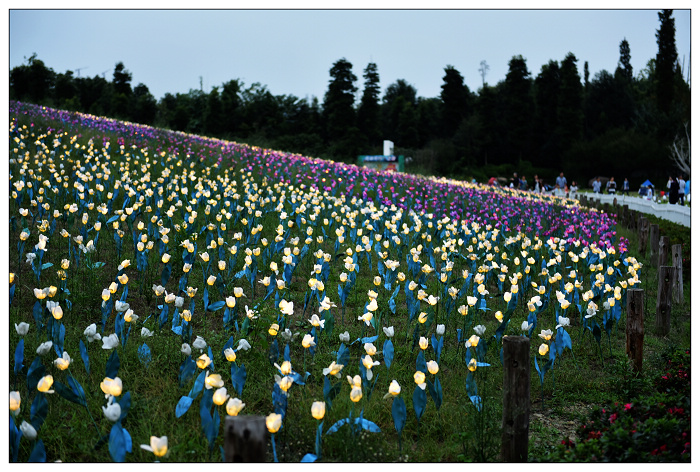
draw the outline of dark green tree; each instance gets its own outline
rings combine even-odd
[[[578,140],[582,137],[583,113],[583,88],[576,64],[578,60],[573,53],[569,52],[561,63],[560,68],[560,76],[561,78],[558,99],[558,137],[560,141],[563,153]]]
[[[233,137],[237,130],[237,126],[240,114],[241,99],[239,94],[241,89],[242,84],[237,80],[230,80],[222,85],[221,97],[221,126],[224,137]]]
[[[344,58],[334,63],[329,72],[331,77],[324,99],[323,109],[326,137],[329,142],[339,142],[345,140],[351,128],[355,128],[355,93],[358,89],[355,85],[357,78],[352,71],[352,64]]]
[[[620,57],[617,68],[615,72],[615,76],[618,77],[618,76],[629,83],[631,83],[633,79],[633,68],[631,64],[631,60],[630,47],[628,42],[625,38],[621,42],[619,47],[620,51]]]
[[[451,65],[447,65],[444,70],[443,83],[441,86],[441,92],[440,97],[442,101],[441,119],[442,129],[442,133],[444,137],[449,137],[453,136],[463,119],[467,117],[469,113],[469,103],[470,93],[468,88],[464,83],[463,77],[458,70]]]
[[[416,142],[415,138],[410,136],[405,127],[416,128],[418,116],[414,111],[417,101],[417,91],[414,86],[410,84],[404,79],[398,79],[397,81],[389,85],[386,90],[384,95],[381,110],[383,138],[393,141],[396,147],[412,147]],[[409,142],[405,141],[407,138]]]
[[[131,120],[135,122],[150,125],[154,124],[157,112],[157,103],[147,86],[140,82],[133,90],[131,113]]]
[[[364,136],[368,146],[380,146],[381,134],[379,126],[380,112],[380,108],[379,99],[381,91],[379,85],[380,80],[376,63],[370,62],[365,69],[363,75],[365,80],[363,93],[361,99],[357,114],[357,127]]]
[[[676,70],[678,57],[675,40],[675,20],[671,17],[673,10],[662,10],[658,15],[660,22],[660,26],[656,33],[658,49],[656,57],[656,69],[655,76],[657,104],[660,111],[667,113],[670,111],[674,96],[674,77]]]
[[[557,61],[552,60],[543,65],[534,82],[534,92],[535,114],[533,135],[537,145],[537,150],[533,156],[532,161],[535,166],[546,166],[552,162],[553,158],[558,159],[561,154],[561,148],[558,137],[558,103],[561,78],[559,65]]]
[[[45,100],[51,96],[55,74],[53,70],[45,66],[44,62],[37,58],[36,52],[27,59],[26,64],[13,68],[10,72],[10,98],[17,100],[26,101],[37,104],[43,104]]]
[[[522,56],[513,56],[509,63],[509,69],[505,81],[503,91],[505,95],[505,117],[507,133],[503,138],[507,139],[508,152],[511,157],[510,162],[518,165],[520,160],[531,160],[531,144],[530,139],[532,132],[532,124],[534,112],[534,106],[531,94],[531,84],[530,73],[527,68],[526,61]]]
[[[132,92],[131,86],[132,74],[127,70],[122,62],[118,62],[115,67],[113,74],[112,87],[113,90],[111,104],[111,114],[116,117],[125,119],[129,117],[130,113],[129,109]]]
[[[203,131],[209,136],[221,136],[223,131],[222,114],[223,116],[221,98],[218,87],[213,87],[206,99],[206,107],[203,114]]]

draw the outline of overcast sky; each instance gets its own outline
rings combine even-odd
[[[400,78],[415,86],[420,97],[439,97],[445,66],[452,65],[462,74],[469,89],[475,93],[482,85],[480,62],[487,62],[486,83],[493,85],[505,78],[511,57],[522,54],[533,77],[540,72],[542,65],[552,60],[561,62],[569,51],[577,57],[580,75],[587,60],[591,77],[603,69],[613,73],[619,60],[619,43],[627,38],[635,76],[658,53],[655,34],[659,26],[658,10],[558,10],[538,9],[516,10],[170,10],[9,10],[9,69],[22,64],[34,53],[56,73],[71,70],[82,77],[100,75],[111,81],[115,64],[121,61],[132,75],[132,87],[143,82],[157,99],[168,93],[186,93],[201,86],[205,92],[230,80],[239,79],[247,86],[258,81],[276,95],[290,94],[301,98],[315,96],[322,102],[330,79],[329,71],[335,61],[343,57],[352,63],[359,95],[363,87],[363,71],[369,62],[377,63],[382,90]],[[674,10],[678,56],[687,73],[690,61],[690,10]]]

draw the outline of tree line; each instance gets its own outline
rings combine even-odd
[[[222,138],[317,157],[352,162],[359,154],[381,154],[383,139],[394,141],[395,153],[410,157],[409,171],[486,181],[489,177],[510,175],[513,171],[531,178],[534,173],[551,180],[562,171],[584,189],[593,176],[628,178],[634,187],[648,178],[662,182],[675,170],[669,148],[690,122],[690,89],[677,56],[672,9],[658,12],[660,25],[656,33],[658,52],[636,75],[631,66],[631,46],[625,38],[620,41],[618,66],[613,73],[602,69],[591,77],[587,61],[583,65],[583,78],[578,71],[579,59],[571,52],[560,60],[549,60],[535,76],[521,55],[512,56],[505,79],[492,86],[484,80],[489,67],[483,60],[480,69],[484,82],[477,92],[470,90],[460,72],[451,65],[446,65],[439,97],[419,97],[415,86],[400,78],[381,93],[378,64],[371,62],[363,69],[361,82],[353,71],[353,65],[343,57],[331,65],[328,87],[321,103],[317,97],[299,98],[293,95],[274,95],[259,82],[248,86],[234,78],[206,92],[201,87],[185,93],[167,93],[157,101],[142,82],[132,88],[132,76],[122,62],[117,63],[110,82],[104,76],[76,77],[71,70],[57,74],[35,55],[10,71],[10,98],[70,110],[117,118],[159,127]]]

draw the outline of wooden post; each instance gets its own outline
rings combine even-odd
[[[676,269],[672,266],[660,266],[658,272],[658,278],[659,276],[656,309],[656,330],[661,335],[667,335],[670,331],[671,297],[672,290],[673,272]]]
[[[501,457],[504,462],[526,462],[528,457],[528,445],[530,402],[530,339],[524,336],[504,336],[503,341],[503,359],[504,371]]]
[[[683,271],[682,244],[677,244],[672,246],[672,259],[671,263],[676,269],[674,273],[673,286],[673,301],[676,303],[682,303],[684,299],[683,294]]]
[[[623,206],[622,204],[622,212],[621,210],[622,215],[621,222],[621,226],[625,226],[625,227],[629,228],[629,220],[630,216],[629,211],[629,206],[628,204],[624,204]]]
[[[629,289],[627,292],[627,312],[626,335],[626,352],[628,356],[633,363],[634,370],[641,373],[643,358],[644,320],[644,309],[643,305],[644,299],[644,289]]]
[[[664,266],[668,265],[669,245],[669,236],[660,236],[659,240],[658,261],[658,266]]]
[[[659,267],[658,261],[659,241],[659,228],[658,224],[651,224],[650,226],[649,233],[650,259],[652,267]]]
[[[641,216],[639,220],[639,233],[638,231],[639,239],[639,251],[642,256],[646,255],[647,249],[647,242],[649,234],[648,228],[649,222],[645,217]]]
[[[224,458],[225,462],[265,462],[267,447],[267,429],[264,416],[227,416],[225,421],[224,432]]]

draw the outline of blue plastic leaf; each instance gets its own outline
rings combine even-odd
[[[14,367],[14,371],[15,375],[19,373],[23,369],[24,351],[24,339],[22,338],[19,342],[15,350],[14,359],[15,363]]]
[[[126,442],[123,433],[123,429],[119,421],[112,426],[109,437],[109,451],[113,461],[116,462],[125,462],[126,456]]]
[[[207,306],[207,311],[214,312],[220,309],[221,308],[225,305],[225,301],[218,301]]]
[[[81,357],[85,366],[86,370],[89,375],[90,372],[90,362],[88,354],[87,349],[82,339],[80,339],[79,344],[80,351]]]
[[[194,375],[196,367],[196,362],[189,355],[180,367],[179,374],[179,383],[181,388],[185,383],[189,381],[190,378]]]
[[[247,375],[245,365],[243,365],[239,368],[235,368],[236,364],[232,362],[231,369],[232,383],[237,392],[239,396],[242,396],[242,390],[245,384]]]
[[[145,366],[143,367],[148,367],[148,366],[151,361],[151,353],[150,349],[146,343],[145,342],[139,347],[138,351],[138,355],[140,362]]]
[[[76,395],[76,393],[70,388],[59,381],[55,381],[53,385],[54,392],[60,396],[71,402],[84,406],[85,400]]]
[[[427,404],[427,395],[425,391],[419,387],[417,385],[413,394],[413,406],[416,417],[419,422]]]
[[[38,431],[46,418],[48,411],[48,403],[44,394],[39,392],[34,399],[31,406],[30,413],[30,422],[34,428]]]
[[[206,371],[202,371],[198,376],[195,381],[193,386],[188,395],[190,398],[195,399],[203,389],[206,375]]]
[[[331,434],[335,432],[343,425],[349,422],[349,418],[344,418],[338,421],[328,429],[325,434],[327,435]]]
[[[427,364],[424,357],[423,350],[420,350],[417,357],[416,362],[416,370],[425,373],[428,371],[427,368]]]
[[[366,419],[359,417],[355,419],[355,423],[358,423],[364,429],[370,432],[377,433],[381,432],[381,429],[374,423]]]
[[[120,420],[121,420],[125,419],[127,415],[131,405],[131,397],[130,392],[126,392],[122,397],[119,402],[120,407],[121,409],[121,413]]]
[[[120,364],[119,357],[115,348],[107,361],[106,368],[106,377],[113,379],[118,376],[118,371]]]
[[[404,428],[407,416],[407,412],[405,403],[402,397],[397,397],[393,399],[392,410],[392,416],[394,421],[394,425],[397,432],[401,433],[402,429]]]
[[[28,460],[28,462],[33,463],[46,463],[46,453],[44,445],[42,440],[38,439],[36,443]]]
[[[176,407],[176,417],[179,418],[187,412],[191,405],[194,399],[189,396],[182,396],[179,401]]]
[[[383,349],[383,355],[384,359],[387,369],[389,369],[393,360],[394,354],[394,347],[392,342],[389,338],[384,342]]]
[[[39,381],[45,374],[45,368],[41,362],[40,356],[37,356],[29,367],[27,375],[27,386],[29,391],[33,391],[36,388]]]
[[[317,460],[317,456],[313,454],[309,453],[308,453],[304,455],[300,462],[303,463],[311,463],[316,461]]]
[[[85,400],[86,396],[83,388],[77,380],[70,374],[68,377],[68,383],[71,389],[76,396],[81,399],[81,404],[86,405]]]
[[[336,362],[337,364],[347,366],[349,362],[349,353],[350,355],[348,348],[343,344],[345,343],[341,343],[341,345],[338,350]]]

